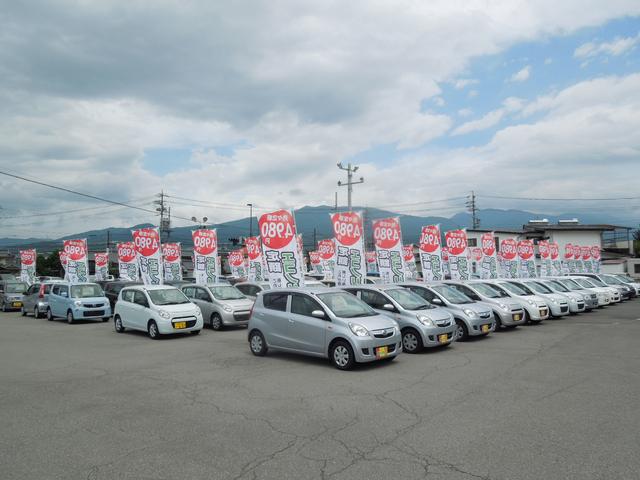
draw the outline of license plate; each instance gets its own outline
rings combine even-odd
[[[381,358],[388,356],[388,348],[387,346],[383,346],[381,347],[377,347],[375,351],[376,355],[376,357]]]
[[[438,335],[438,339],[439,343],[448,343],[448,335],[446,334],[440,334],[442,335]]]
[[[514,321],[519,321],[521,319],[521,315],[519,314],[515,314],[513,317]]]
[[[547,311],[545,310],[540,310],[540,314],[541,316],[545,316],[547,313]]]
[[[18,308],[22,307],[22,302],[13,302],[12,305],[14,308]]]
[[[186,328],[186,322],[177,322],[173,324],[173,325],[175,329],[182,329]]]
[[[481,326],[481,331],[484,333],[489,332],[490,326],[486,324]]]

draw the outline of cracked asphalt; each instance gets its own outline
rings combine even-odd
[[[0,315],[0,475],[2,479],[376,479],[640,479],[640,299],[598,311],[493,334],[484,338],[417,355],[404,354],[391,363],[360,366],[353,372],[339,372],[323,360],[272,352],[264,359],[250,355],[245,330],[205,331],[199,336],[179,336],[153,342],[140,333],[115,334],[112,323],[67,325],[12,313]]]

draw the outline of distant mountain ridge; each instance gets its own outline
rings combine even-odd
[[[569,213],[558,215],[549,215],[520,210],[480,209],[478,215],[481,229],[519,229],[530,220],[545,218],[552,224],[561,219],[578,218],[582,224],[602,223],[633,227],[629,222],[615,216],[598,214],[579,214]],[[466,212],[460,212],[448,218],[439,216],[420,216],[401,214],[388,210],[364,207],[353,207],[354,210],[363,212],[365,216],[366,234],[367,241],[371,242],[371,231],[370,224],[373,219],[399,216],[402,229],[404,243],[414,243],[418,241],[422,226],[432,224],[440,224],[443,231],[460,228],[472,228],[472,216]],[[111,244],[131,240],[131,230],[151,226],[151,224],[140,224],[125,228],[109,228],[92,230],[71,234],[54,240],[33,238],[18,239],[12,238],[0,238],[0,248],[33,246],[46,250],[60,248],[63,239],[87,238],[92,251],[106,247],[107,238]],[[294,211],[298,232],[303,234],[305,248],[312,249],[315,241],[332,236],[332,228],[329,215],[335,211],[331,206],[307,206]],[[213,225],[217,229],[220,245],[230,244],[232,239],[259,234],[257,220],[254,216],[252,228],[249,227],[249,217]],[[195,226],[173,228],[169,235],[169,241],[182,243],[187,247],[191,245],[191,232]],[[338,207],[338,211],[345,211],[347,207]]]

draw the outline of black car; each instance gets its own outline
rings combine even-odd
[[[107,282],[102,285],[105,295],[109,300],[111,307],[112,313],[116,304],[120,291],[125,287],[135,285],[141,285],[141,282],[119,280],[117,281],[113,281]]]

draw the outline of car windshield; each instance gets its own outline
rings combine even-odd
[[[447,285],[438,285],[431,287],[435,292],[442,296],[448,301],[453,304],[465,304],[474,303],[474,301],[465,295],[454,288]]]
[[[407,310],[423,310],[435,308],[420,296],[409,290],[401,288],[393,289],[385,290],[385,293],[395,301],[403,308]]]
[[[506,282],[500,284],[500,286],[504,288],[515,295],[526,296],[534,295],[530,290],[520,284],[517,284]]]
[[[258,285],[264,290],[269,290],[271,287],[269,283],[262,283]]]
[[[538,282],[528,282],[527,281],[526,286],[538,293],[545,294],[549,294],[554,292],[545,285]]]
[[[372,316],[379,315],[371,307],[350,293],[342,292],[318,294],[317,296],[335,316],[343,318],[351,318]]]
[[[215,299],[220,300],[231,300],[242,299],[246,298],[244,294],[234,286],[211,286],[209,288],[211,292]]]
[[[621,274],[617,274],[616,277],[622,281],[626,283],[632,283],[636,281],[628,275]]]
[[[501,298],[508,297],[508,294],[505,292],[497,289],[492,286],[486,284],[478,283],[474,283],[470,285],[482,295],[491,298]]]
[[[179,290],[175,288],[170,289],[147,290],[147,292],[153,304],[158,305],[158,306],[162,305],[185,304],[190,302],[186,296]]]
[[[622,283],[620,280],[614,277],[608,276],[603,276],[603,277],[605,281],[608,285],[621,285]]]
[[[99,285],[93,284],[89,284],[85,285],[77,285],[71,286],[71,297],[74,298],[102,297],[104,295],[102,289]]]
[[[5,292],[8,293],[21,293],[27,290],[28,288],[27,284],[25,283],[9,283],[5,285]]]
[[[569,289],[559,281],[549,281],[548,284],[549,284],[555,289],[561,292],[569,292]]]
[[[596,286],[600,287],[604,287],[607,285],[600,280],[592,277],[588,277],[587,281],[591,283]]]
[[[578,285],[579,285],[580,288],[594,288],[595,284],[590,282],[592,281],[582,278],[578,278],[576,279],[570,279],[565,281],[568,282],[573,282]]]

